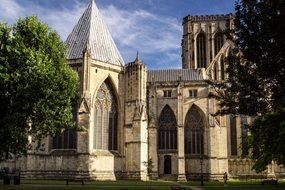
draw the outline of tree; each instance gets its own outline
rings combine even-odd
[[[72,105],[76,100],[78,88],[78,78],[76,73],[67,65],[66,56],[67,49],[65,44],[61,41],[59,35],[48,27],[45,23],[40,22],[36,16],[32,16],[23,19],[19,19],[15,25],[11,26],[5,23],[0,23],[0,84],[1,88],[0,95],[0,160],[11,154],[18,156],[25,154],[32,147],[27,136],[32,136],[37,148],[41,146],[41,140],[48,135],[52,135],[59,134],[63,129],[74,126],[72,114]]]
[[[236,10],[234,23],[235,29],[229,39],[233,40],[236,46],[231,55],[226,59],[227,65],[228,79],[224,82],[211,82],[215,90],[214,97],[220,101],[220,111],[216,114],[244,114],[250,116],[254,116],[255,120],[252,125],[248,126],[251,135],[246,139],[247,145],[246,147],[252,151],[251,156],[255,161],[254,169],[258,172],[265,170],[267,165],[274,161],[278,164],[285,164],[285,32],[285,2],[282,0],[241,0],[236,3]]]

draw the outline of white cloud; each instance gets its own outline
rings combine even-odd
[[[12,0],[1,0],[0,7],[0,19],[9,22],[9,23],[21,16],[24,15],[23,9],[22,8],[16,1]]]
[[[176,20],[172,18],[163,16],[156,15],[144,10],[135,10],[131,11],[121,10],[111,5],[103,8],[101,12],[105,19],[115,40],[119,43],[120,49],[127,62],[134,59],[135,53],[138,49],[143,55],[149,56],[157,54],[163,54],[153,59],[156,61],[169,61],[173,62],[173,67],[177,67],[177,64],[180,64],[180,47],[182,32],[181,24]],[[162,64],[160,63],[147,63],[150,64]]]
[[[181,23],[174,19],[166,16],[160,16],[141,9],[139,10],[125,10],[119,9],[113,5],[109,5],[101,8],[100,10],[117,44],[120,51],[127,62],[134,60],[137,49],[140,53],[141,57],[146,63],[155,67],[159,65],[165,66],[165,64],[174,67],[178,67],[180,64],[180,46],[182,33]],[[79,19],[87,5],[77,0],[74,1],[74,7],[70,8],[53,9],[32,4],[24,6],[22,6],[15,0],[1,0],[0,9],[0,20],[11,23],[15,22],[16,18],[36,14],[43,21],[47,23],[59,33],[64,41],[74,26]]]
[[[18,18],[26,16],[34,15],[34,14],[38,16],[40,20],[45,22],[59,33],[63,40],[65,40],[67,36],[72,30],[72,29],[80,17],[86,7],[86,4],[80,3],[76,1],[72,9],[63,8],[59,10],[52,9],[32,4],[32,3],[28,5],[24,6],[20,5],[16,0],[1,0],[0,9],[0,20],[5,21],[11,24],[15,22]]]

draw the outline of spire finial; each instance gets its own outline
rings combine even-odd
[[[137,49],[136,61],[137,60],[139,60],[139,53]]]
[[[139,59],[139,52],[137,51],[136,59],[135,59],[134,63],[136,64],[140,64],[141,61]]]
[[[90,0],[90,4],[93,5],[95,4],[95,0]]]

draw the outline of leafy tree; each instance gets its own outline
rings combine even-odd
[[[9,154],[13,154],[19,156],[26,153],[31,146],[27,136],[32,136],[37,148],[41,146],[41,140],[48,135],[52,135],[60,133],[65,128],[75,126],[72,117],[72,102],[76,101],[78,86],[78,79],[77,75],[66,63],[66,46],[60,39],[59,35],[48,27],[45,23],[40,22],[36,16],[32,16],[23,19],[19,19],[15,25],[11,26],[5,23],[0,23],[0,85],[1,89],[0,94],[0,159],[5,157]]]
[[[253,168],[259,172],[265,170],[267,165],[273,160],[278,164],[285,164],[285,31],[285,2],[282,0],[241,0],[236,3],[236,10],[234,23],[235,29],[232,34],[231,38],[237,46],[232,52],[232,55],[226,59],[228,66],[228,79],[224,82],[212,82],[216,93],[213,96],[219,100],[221,109],[217,114],[243,114],[256,117],[255,121],[249,128],[251,135],[245,140],[248,144],[246,147],[252,151],[251,157],[256,161]]]

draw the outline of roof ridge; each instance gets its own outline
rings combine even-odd
[[[147,81],[150,82],[169,82],[173,81],[175,82],[179,80],[186,81],[202,81],[204,80],[202,75],[199,73],[197,69],[193,69],[189,68],[190,69],[169,69],[153,70],[149,70],[148,73],[148,77]]]
[[[149,71],[175,71],[179,70],[177,71],[191,70],[196,71],[200,69],[188,68],[178,68],[176,69],[172,68],[174,69],[170,68],[163,68],[159,69],[149,69]]]

